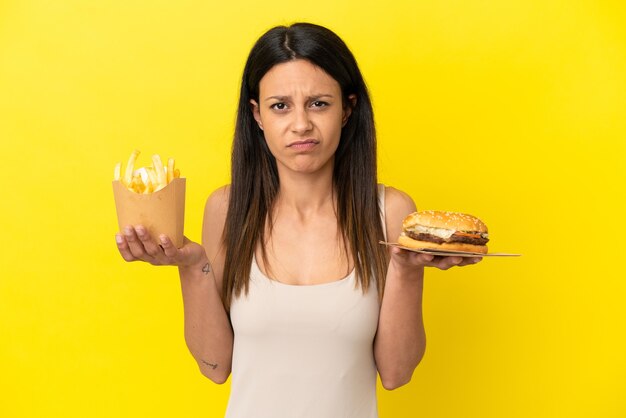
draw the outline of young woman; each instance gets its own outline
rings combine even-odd
[[[377,373],[385,389],[393,389],[408,383],[426,348],[422,314],[422,289],[425,265],[442,269],[478,262],[481,258],[436,257],[381,246],[379,240],[398,238],[404,217],[417,209],[411,198],[399,190],[376,184],[376,144],[372,108],[366,86],[353,56],[341,39],[330,30],[313,24],[300,23],[268,30],[254,45],[244,69],[232,156],[232,183],[212,193],[205,206],[202,245],[187,240],[178,250],[166,236],[150,237],[143,226],[128,226],[116,238],[121,255],[127,261],[141,260],[156,265],[178,265],[184,302],[186,342],[202,373],[216,383],[224,383],[232,372],[231,394],[226,417],[309,417],[377,417],[376,386]]]

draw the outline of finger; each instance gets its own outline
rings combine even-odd
[[[424,266],[428,265],[433,260],[434,256],[430,254],[418,253],[404,249],[396,247],[390,247],[390,255],[395,258],[402,261],[404,263],[408,263],[415,266]]]
[[[430,254],[418,254],[418,260],[421,264],[426,265],[431,262],[435,259],[435,256]]]
[[[457,266],[464,266],[476,264],[482,260],[482,257],[467,257]]]
[[[167,257],[171,259],[175,259],[178,258],[180,251],[166,235],[162,234],[159,237],[160,246]]]
[[[131,254],[135,257],[142,260],[146,260],[147,258],[143,245],[138,238],[134,229],[132,226],[126,226],[124,229],[124,236],[128,244]]]
[[[414,253],[410,251],[401,248],[395,247],[390,247],[390,255],[406,259],[412,256]]]
[[[117,233],[115,237],[118,249],[123,259],[128,262],[136,261],[137,260],[131,253],[127,242],[123,235],[119,233]]]
[[[138,224],[135,228],[136,233],[143,246],[146,253],[152,257],[155,258],[163,253],[162,249],[157,245],[148,232],[144,226]]]
[[[442,270],[446,270],[449,269],[454,266],[459,264],[463,261],[461,257],[443,257],[440,259],[435,261],[434,266]]]

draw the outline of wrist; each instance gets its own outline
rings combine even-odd
[[[193,262],[189,264],[181,265],[178,266],[180,274],[185,276],[190,275],[202,275],[204,276],[210,274],[212,270],[210,263],[207,256],[204,254]]]
[[[392,258],[390,261],[388,269],[388,275],[387,279],[397,280],[397,281],[413,283],[420,283],[423,281],[425,268],[422,266],[418,266],[410,264],[399,263]]]

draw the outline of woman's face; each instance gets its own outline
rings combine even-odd
[[[305,60],[294,60],[273,66],[261,79],[259,87],[259,102],[251,100],[254,117],[263,131],[267,144],[277,163],[279,173],[285,170],[302,173],[312,173],[324,169],[332,169],[335,152],[338,146],[342,128],[351,112],[351,106],[343,106],[342,94],[339,83],[320,68]],[[347,98],[354,104],[355,96]]]

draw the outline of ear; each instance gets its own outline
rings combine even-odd
[[[253,116],[257,123],[260,129],[263,130],[262,121],[261,122],[260,112],[260,108],[258,104],[254,99],[250,99],[251,111],[252,109]]]
[[[357,98],[355,94],[352,94],[347,97],[347,99],[343,109],[342,126],[343,127],[345,126],[357,102]]]

